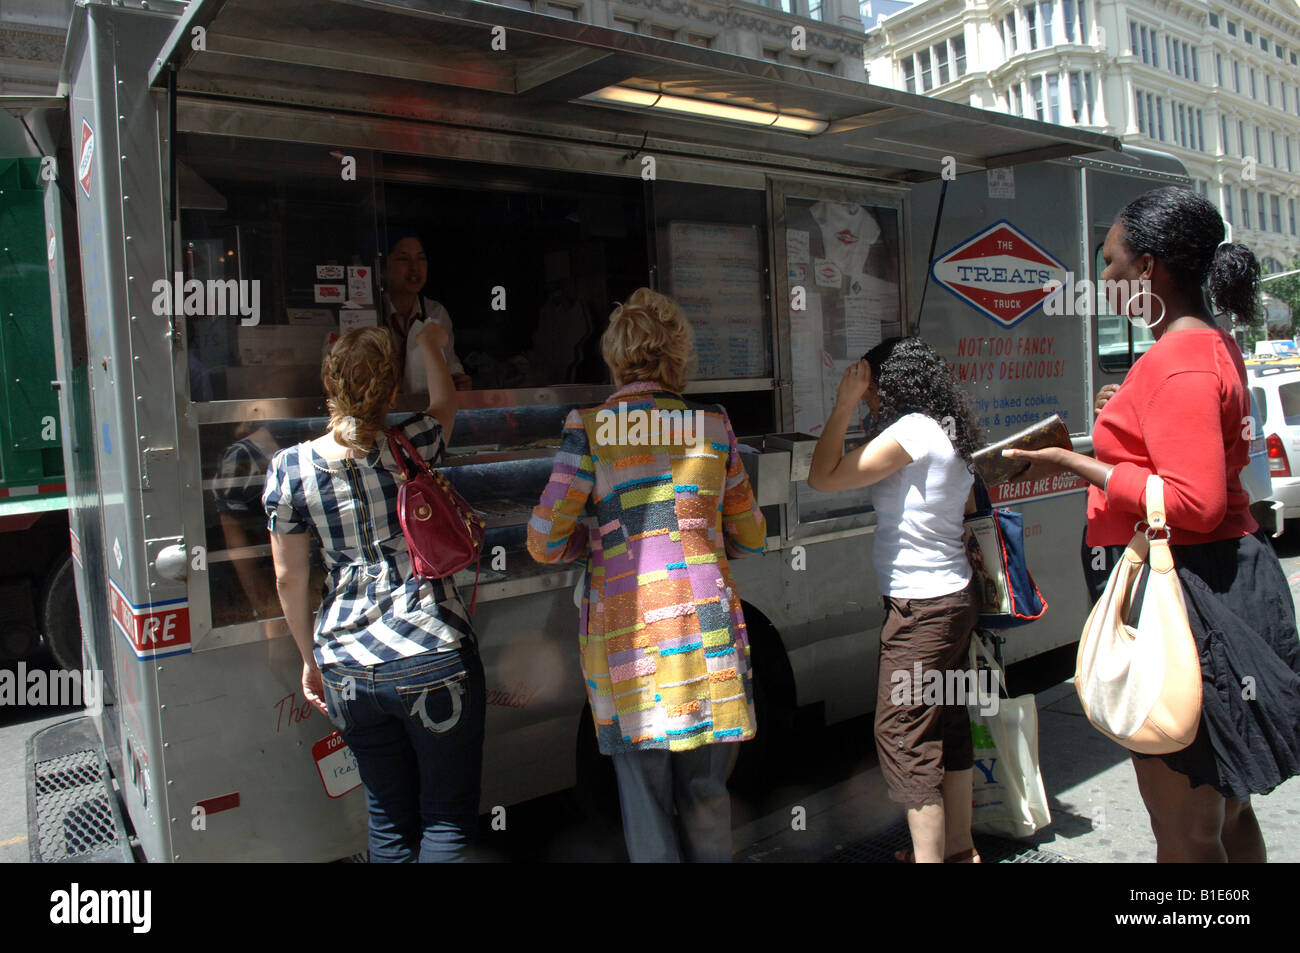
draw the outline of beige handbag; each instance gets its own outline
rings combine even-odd
[[[1165,518],[1162,479],[1152,474],[1146,487],[1147,529],[1140,523],[1085,624],[1077,655],[1075,686],[1086,716],[1096,728],[1130,750],[1145,754],[1168,754],[1184,749],[1194,741],[1199,727],[1202,697],[1202,680],[1197,649],[1188,621],[1182,586],[1174,568]],[[1136,626],[1129,624],[1136,589],[1145,563],[1149,570]]]

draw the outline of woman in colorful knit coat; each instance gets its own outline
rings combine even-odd
[[[612,313],[601,350],[618,390],[602,406],[570,412],[550,479],[528,528],[528,549],[535,559],[552,564],[586,556],[587,568],[579,638],[582,667],[601,752],[614,757],[628,851],[632,861],[730,861],[730,802],[725,783],[731,744],[753,738],[756,726],[746,627],[727,559],[764,550],[765,521],[754,499],[728,417],[722,407],[691,402],[681,397],[692,347],[688,323],[671,299],[642,287]]]

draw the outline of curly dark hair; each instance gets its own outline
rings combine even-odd
[[[1213,204],[1195,192],[1178,185],[1149,190],[1126,205],[1117,217],[1129,249],[1136,257],[1148,253],[1162,262],[1180,285],[1194,289],[1207,286],[1217,310],[1234,314],[1243,322],[1252,323],[1258,319],[1259,264],[1250,249],[1242,243],[1223,243],[1225,230],[1222,218]]]
[[[885,340],[863,356],[870,366],[881,402],[881,413],[871,433],[872,439],[900,417],[913,413],[924,414],[939,423],[949,435],[959,456],[969,463],[980,444],[981,435],[966,395],[957,385],[949,365],[925,341],[912,337],[896,337]]]

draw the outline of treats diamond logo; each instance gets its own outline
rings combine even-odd
[[[1005,220],[1001,220],[951,249],[936,260],[931,271],[934,280],[955,296],[965,301],[1002,327],[1011,328],[1039,307],[1054,294],[1059,294],[1068,277],[1065,265]],[[1060,284],[1052,289],[1044,287],[1054,281]]]
[[[91,194],[91,177],[95,145],[95,134],[89,123],[84,118],[81,131],[80,151],[77,172],[80,185],[86,197],[89,198]]]

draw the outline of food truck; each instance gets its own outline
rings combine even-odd
[[[278,607],[260,489],[271,454],[325,430],[319,364],[332,334],[383,320],[385,254],[399,236],[420,235],[429,261],[425,293],[450,313],[458,356],[469,374],[444,472],[489,521],[474,621],[489,684],[483,811],[573,786],[599,763],[575,647],[577,567],[535,565],[524,548],[525,525],[547,479],[566,413],[611,393],[596,345],[612,304],[644,284],[674,295],[692,322],[698,363],[686,393],[728,410],[769,529],[765,552],[733,564],[751,638],[760,726],[754,753],[795,708],[811,708],[831,723],[871,711],[882,606],[870,560],[875,517],[869,491],[825,495],[807,487],[808,461],[844,368],[884,337],[914,332],[934,344],[967,384],[990,441],[1058,413],[1086,450],[1093,391],[1122,374],[1143,346],[1121,316],[1098,314],[1086,283],[1098,276],[1101,239],[1123,202],[1153,185],[1187,181],[1177,162],[1092,132],[1037,123],[816,73],[472,0],[193,0],[78,4],[69,34],[60,98],[25,104],[46,154],[58,157],[61,185],[45,189],[59,389],[85,656],[106,678],[94,735],[32,744],[32,790],[57,788],[61,759],[80,752],[114,780],[138,856],[151,861],[337,859],[364,848],[366,819],[353,761],[330,725],[301,698],[299,658]],[[1024,511],[1029,561],[1050,608],[1043,620],[1008,636],[1008,662],[1075,642],[1086,609],[1077,555],[1084,515],[1082,486],[1059,478],[998,489]],[[66,828],[67,798],[33,822],[44,831]],[[393,420],[425,406],[423,394],[403,393]]]

